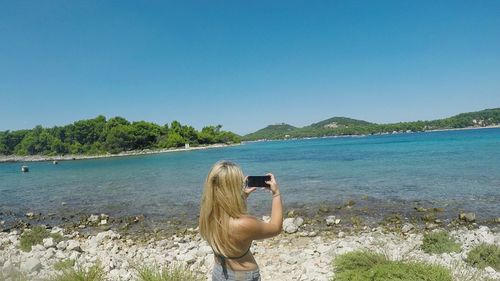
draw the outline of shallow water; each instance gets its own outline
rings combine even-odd
[[[60,216],[70,214],[106,213],[115,216],[144,214],[149,218],[194,218],[198,212],[203,182],[212,164],[221,159],[232,160],[240,164],[246,175],[259,175],[272,171],[280,184],[286,206],[316,206],[323,203],[339,204],[349,199],[359,200],[363,197],[381,208],[406,207],[423,202],[455,211],[462,210],[477,212],[482,219],[500,216],[500,129],[481,129],[377,136],[329,138],[249,143],[238,146],[195,151],[89,160],[63,161],[56,165],[49,162],[29,163],[30,173],[20,173],[21,163],[0,163],[0,219],[19,217],[30,211],[43,214],[54,213]],[[270,203],[269,194],[263,191],[256,191],[249,200],[250,211],[260,215],[269,212]]]

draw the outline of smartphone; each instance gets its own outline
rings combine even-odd
[[[247,179],[247,187],[263,187],[270,188],[270,185],[265,183],[266,181],[270,181],[272,177],[268,176],[248,176]]]

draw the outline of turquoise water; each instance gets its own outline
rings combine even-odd
[[[70,214],[106,213],[115,216],[145,214],[147,218],[195,217],[198,211],[204,178],[213,163],[221,159],[232,160],[240,164],[246,174],[258,175],[273,171],[281,187],[286,206],[316,206],[323,203],[339,204],[348,199],[360,200],[364,196],[368,197],[367,201],[386,206],[390,202],[392,207],[410,208],[416,204],[439,204],[449,210],[466,210],[479,212],[483,219],[500,215],[500,129],[449,131],[377,136],[330,138],[249,143],[239,146],[197,151],[167,153],[152,155],[76,161],[64,161],[57,165],[47,162],[29,163],[30,173],[20,173],[21,163],[0,163],[0,219],[22,216],[29,211],[45,214],[54,213],[60,216]],[[256,214],[263,214],[269,211],[269,194],[258,190],[249,200],[250,209]]]

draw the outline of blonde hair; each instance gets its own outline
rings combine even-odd
[[[246,203],[242,196],[242,191],[244,180],[243,172],[237,164],[227,161],[218,161],[212,168],[207,176],[201,201],[199,222],[200,234],[212,247],[215,251],[226,256],[234,256],[240,251],[229,236],[229,222],[230,218],[239,218],[246,213]]]

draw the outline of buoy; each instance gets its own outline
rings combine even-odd
[[[22,172],[29,172],[29,167],[27,166],[22,166],[21,169]]]

